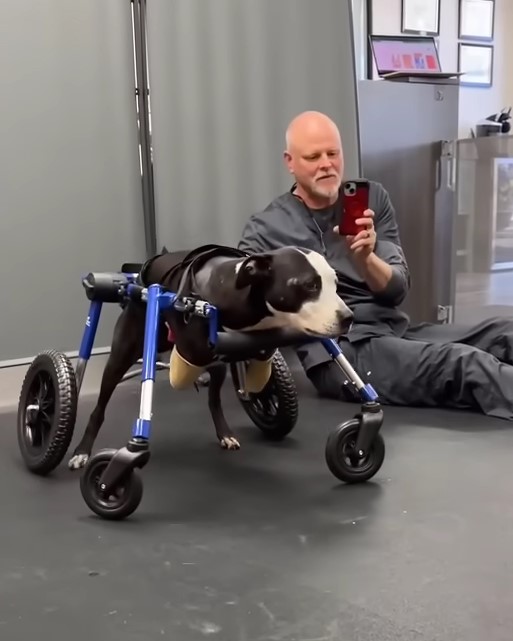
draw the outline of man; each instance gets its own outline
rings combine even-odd
[[[338,235],[341,207],[340,198],[344,169],[343,149],[338,128],[330,118],[319,112],[305,112],[294,118],[287,129],[284,160],[295,181],[290,191],[278,196],[261,212],[253,215],[244,227],[239,247],[247,251],[263,251],[286,245],[303,246],[323,253],[339,276],[339,294],[354,312],[354,324],[348,335],[339,340],[345,355],[362,378],[372,383],[384,404],[477,409],[490,416],[513,420],[513,321],[503,318],[491,319],[474,326],[423,324],[412,327],[407,316],[398,308],[410,288],[410,275],[401,244],[393,206],[385,189],[378,183],[370,181],[369,208],[357,223],[365,228],[352,238]],[[351,386],[346,384],[342,373],[320,344],[315,343],[296,350],[307,375],[321,396],[346,400],[356,400]]]

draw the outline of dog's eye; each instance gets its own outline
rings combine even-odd
[[[321,279],[317,275],[307,280],[301,280],[297,277],[289,278],[287,281],[287,285],[293,287],[298,287],[309,292],[315,293],[320,290],[321,284]]]
[[[319,279],[315,278],[313,278],[304,282],[303,285],[306,290],[310,292],[315,292],[319,290],[320,286],[320,284]]]

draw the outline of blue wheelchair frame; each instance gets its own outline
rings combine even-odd
[[[127,278],[126,298],[130,298],[134,295],[146,302],[146,312],[144,346],[142,362],[141,381],[142,385],[140,411],[132,429],[132,439],[149,441],[151,432],[152,386],[156,379],[157,365],[157,336],[160,312],[173,307],[184,313],[190,313],[207,319],[209,328],[209,342],[220,354],[231,353],[235,350],[230,345],[232,334],[218,333],[218,313],[216,307],[205,301],[182,297],[178,301],[176,295],[155,284],[145,289],[135,283],[138,274],[124,274]],[[363,403],[378,403],[378,395],[370,383],[364,383],[345,357],[341,348],[335,339],[310,337],[293,333],[260,331],[261,337],[255,332],[243,344],[248,345],[251,341],[252,351],[271,347],[277,349],[299,342],[307,342],[320,341],[330,356],[338,363],[348,380],[352,381]],[[80,346],[76,370],[77,389],[80,390],[87,364],[91,356],[103,305],[102,300],[91,300],[90,306]],[[270,344],[269,336],[277,339],[278,344]]]
[[[236,364],[239,381],[239,394],[245,394],[245,362],[262,350],[277,349],[320,340],[326,350],[358,392],[361,402],[361,412],[357,414],[358,428],[352,449],[362,459],[370,450],[383,422],[383,413],[379,403],[377,393],[369,383],[364,383],[346,359],[336,339],[312,337],[294,331],[274,330],[247,333],[239,332],[234,333],[218,331],[218,310],[208,302],[191,297],[180,297],[156,284],[145,288],[137,283],[138,274],[123,271],[114,273],[92,273],[82,281],[90,301],[90,306],[81,341],[75,375],[78,395],[82,384],[87,364],[91,356],[103,304],[115,302],[121,304],[131,299],[143,302],[146,306],[144,341],[141,375],[141,393],[139,413],[132,427],[131,437],[126,446],[114,451],[99,480],[99,489],[106,494],[113,490],[136,468],[144,468],[150,457],[149,443],[151,434],[152,419],[153,391],[157,370],[158,331],[161,311],[173,308],[181,313],[203,317],[208,324],[209,343],[217,355]],[[101,284],[96,288],[87,278],[106,284],[103,292]],[[94,456],[88,461],[89,466],[94,460]]]

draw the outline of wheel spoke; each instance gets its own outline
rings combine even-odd
[[[25,421],[27,438],[32,448],[39,450],[47,447],[52,427],[55,405],[55,396],[52,382],[50,377],[44,372],[39,372],[34,381],[34,390],[29,397],[31,401],[27,406]]]
[[[35,394],[39,402],[40,400],[45,397],[47,390],[47,386],[44,375],[41,371],[37,376],[35,383]]]
[[[41,411],[52,410],[53,412],[53,408],[55,403],[54,398],[45,398],[47,399],[42,399],[41,405],[40,407]]]
[[[48,432],[51,430],[54,417],[52,413],[50,416],[47,412],[43,411],[41,411],[41,427],[44,428],[43,432]]]
[[[55,391],[52,383],[48,376],[42,377],[44,376],[40,375],[41,379],[41,385],[39,393],[39,402],[41,410],[46,410],[53,407],[55,404]]]

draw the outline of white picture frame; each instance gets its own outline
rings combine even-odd
[[[494,49],[493,45],[461,42],[458,48],[458,70],[465,73],[460,77],[460,85],[473,87],[488,88],[492,86],[493,82],[493,69]]]
[[[438,36],[440,31],[440,0],[402,0],[401,15],[401,31],[405,33]]]
[[[494,33],[495,0],[460,0],[459,7],[459,21],[458,32],[460,40],[472,40],[476,41],[489,42],[493,41]]]

